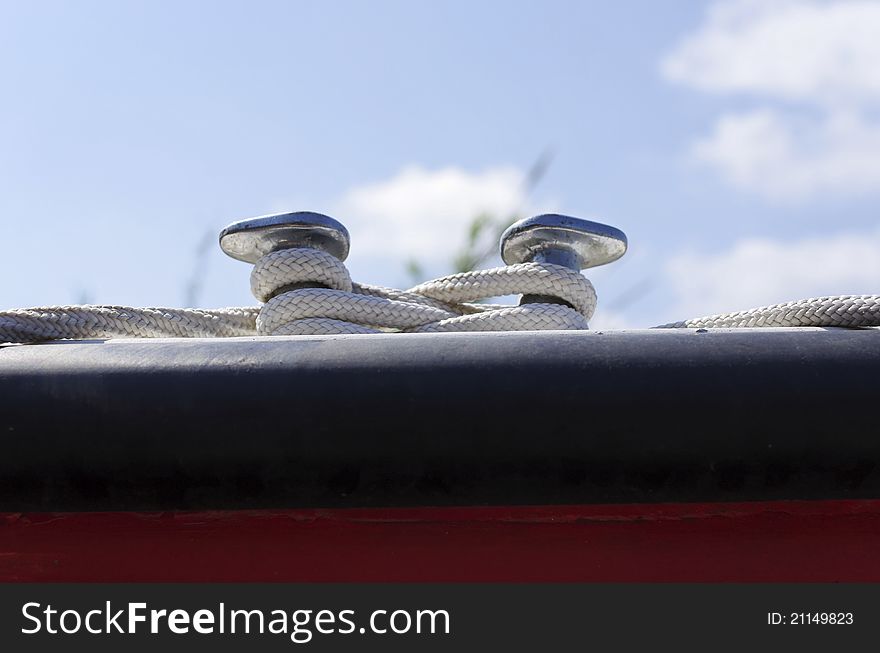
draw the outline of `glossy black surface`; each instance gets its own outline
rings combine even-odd
[[[0,510],[116,510],[703,501],[880,497],[880,436],[876,414],[880,392],[880,330],[748,330],[735,331],[672,330],[605,333],[448,334],[63,343],[0,347]]]

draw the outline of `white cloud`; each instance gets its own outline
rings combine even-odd
[[[791,0],[739,0],[714,4],[704,24],[675,48],[660,64],[665,78],[705,92],[747,94],[763,101],[761,108],[719,116],[711,134],[698,141],[690,150],[696,160],[713,168],[733,186],[777,199],[803,199],[822,193],[859,193],[880,191],[880,124],[875,118],[880,99],[880,2],[852,1],[832,3]]]
[[[785,243],[766,239],[744,239],[722,254],[685,254],[672,260],[666,265],[665,275],[677,299],[674,319],[685,319],[708,314],[734,311],[810,297],[845,294],[877,294],[880,290],[880,231],[864,233],[850,233]]]
[[[352,235],[352,254],[370,257],[378,256],[402,262],[413,257],[429,266],[448,262],[464,240],[467,226],[478,213],[487,212],[501,216],[508,216],[527,209],[528,204],[523,183],[523,173],[514,167],[495,167],[472,173],[455,166],[431,171],[419,166],[408,166],[389,179],[353,188],[346,192],[338,203],[336,214],[343,216]]]
[[[819,119],[800,118],[768,108],[741,113],[727,114],[719,118],[711,135],[695,143],[691,150],[695,159],[716,168],[726,181],[738,188],[756,192],[775,199],[794,200],[822,193],[863,193],[880,189],[880,124],[873,124],[857,113],[846,111],[834,111]]]
[[[827,103],[880,101],[880,3],[871,1],[817,2],[790,0],[741,0],[716,4],[710,9],[706,21],[696,33],[684,39],[662,63],[662,71],[668,79],[708,92],[747,92],[769,97]]]

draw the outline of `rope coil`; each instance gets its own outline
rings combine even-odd
[[[251,290],[262,306],[224,309],[135,308],[122,306],[58,306],[0,311],[0,343],[28,343],[48,340],[125,337],[215,337],[400,332],[585,330],[596,308],[596,294],[592,284],[579,273],[559,265],[532,262],[446,276],[428,281],[406,291],[354,283],[342,261],[318,249],[298,248],[275,251],[258,259],[251,273]],[[804,300],[666,324],[655,328],[835,326],[850,327],[880,326],[880,295],[848,295]],[[474,303],[484,299],[515,294],[541,295],[564,303],[534,303],[517,306]]]
[[[258,335],[397,332],[586,329],[596,306],[596,295],[591,283],[580,274],[558,265],[526,263],[447,276],[417,286],[407,291],[353,284],[344,265],[334,257],[314,249],[286,249],[266,255],[256,263],[251,274],[251,288],[256,298],[264,303],[255,322]],[[570,304],[533,304],[526,306],[475,305],[471,302],[491,297],[538,292]]]

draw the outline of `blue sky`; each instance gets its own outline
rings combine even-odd
[[[480,210],[532,212],[549,209],[604,221],[626,230],[632,247],[624,260],[588,274],[599,291],[598,326],[638,326],[814,295],[880,292],[880,224],[880,44],[880,3],[851,1],[589,2],[0,2],[0,218],[4,227],[0,308],[80,302],[140,305],[182,305],[200,242],[211,233],[200,306],[251,305],[247,265],[223,257],[213,238],[231,220],[275,211],[307,209],[328,212],[347,224],[352,235],[351,273],[363,283],[408,284],[403,261],[416,255],[433,275],[445,272],[471,215]],[[549,148],[556,154],[547,175],[531,196],[522,193],[521,178],[536,157]]]

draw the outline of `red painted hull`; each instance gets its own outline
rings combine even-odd
[[[53,513],[0,515],[0,581],[53,582],[266,582],[396,581],[547,582],[800,582],[805,581],[880,582],[880,500],[690,504],[386,509],[226,511],[179,513]]]

